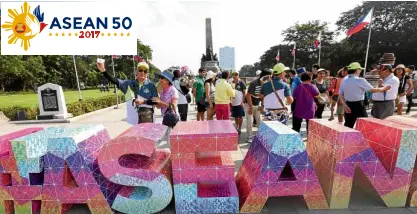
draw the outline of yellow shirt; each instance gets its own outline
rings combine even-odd
[[[228,104],[230,103],[230,99],[235,97],[235,93],[231,85],[224,80],[225,79],[221,79],[216,83],[215,90],[215,104]]]

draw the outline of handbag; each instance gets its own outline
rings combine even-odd
[[[320,93],[318,98],[317,99],[319,104],[324,105],[329,103],[329,99],[326,93]]]
[[[191,103],[191,95],[188,93],[185,95],[182,90],[175,87],[179,93],[180,93],[185,96],[185,97],[187,101],[187,103]]]
[[[171,128],[174,128],[175,126],[179,121],[179,117],[176,113],[174,109],[172,108],[172,104],[170,103],[168,108],[165,113],[163,119],[162,124],[167,126]]]
[[[273,82],[274,81],[271,81],[271,85],[274,92],[274,93],[279,101],[282,107],[283,107],[282,109],[274,110],[272,113],[273,114],[272,117],[273,118],[278,121],[284,124],[287,124],[289,118],[288,109],[285,105],[284,103],[275,89]],[[270,113],[272,112],[268,112]]]

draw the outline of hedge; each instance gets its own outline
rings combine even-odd
[[[114,95],[112,95],[96,98],[92,98],[76,102],[70,103],[72,104],[67,104],[67,109],[68,113],[72,113],[73,117],[101,109],[116,105],[116,98]],[[6,117],[7,117],[11,120],[16,120],[16,115],[18,111],[26,111],[26,115],[28,120],[35,120],[37,115],[39,115],[39,110],[38,106],[34,107],[10,106],[12,107],[0,107],[0,111],[2,111]],[[124,103],[124,96],[119,96],[119,100]]]

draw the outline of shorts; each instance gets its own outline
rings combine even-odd
[[[210,108],[210,103],[209,102],[205,102],[205,106],[206,110],[209,110]],[[215,110],[215,104],[213,101],[213,110]]]
[[[337,108],[336,113],[338,115],[344,115],[344,106],[340,104],[337,104]]]
[[[231,111],[231,116],[234,118],[241,118],[245,116],[245,112],[243,106],[239,105],[240,106],[232,106]]]
[[[333,95],[332,98],[333,102],[331,103],[336,103],[338,100],[338,95],[336,94],[337,95]]]
[[[201,102],[197,102],[197,110],[199,113],[207,111],[206,110],[206,106],[201,104],[199,103]]]

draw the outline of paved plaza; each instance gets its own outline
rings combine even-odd
[[[335,213],[333,214],[356,213],[366,214],[370,213],[387,214],[417,213],[417,208],[386,208],[375,192],[365,192],[354,183],[350,204],[350,209],[346,210],[308,210],[306,205],[302,197],[284,197],[270,198],[262,212],[263,213]],[[111,138],[114,138],[130,127],[132,126],[126,122],[126,107],[123,103],[118,109],[110,108],[73,119],[70,123],[33,124],[20,125],[4,123],[0,123],[0,135],[8,133],[22,129],[26,127],[33,127],[37,126],[46,127],[57,126],[72,127],[76,127],[82,124],[103,124],[106,128]],[[245,124],[243,124],[242,133],[239,138],[239,150],[232,153],[233,158],[236,166],[235,171],[237,172],[250,146],[246,141],[246,133]],[[71,208],[70,213],[78,214],[85,213],[89,213],[88,208],[83,205],[78,205]],[[190,105],[189,111],[188,120],[196,120],[196,111],[194,105]],[[162,213],[175,213],[173,201]],[[156,118],[159,124],[162,120],[159,109],[157,111]],[[326,110],[323,114],[326,121],[330,116],[330,111]],[[305,128],[305,122],[302,129],[302,137],[306,139]],[[163,141],[159,147],[168,148],[168,144]],[[413,107],[411,115],[417,114],[417,108]]]

